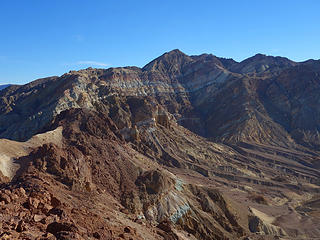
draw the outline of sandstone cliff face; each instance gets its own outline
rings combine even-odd
[[[316,227],[319,220],[317,216],[299,211],[304,202],[319,194],[319,107],[320,92],[319,61],[296,63],[285,58],[265,56],[260,54],[239,63],[231,59],[218,58],[212,55],[188,56],[178,50],[174,50],[159,57],[142,68],[133,67],[72,71],[61,76],[41,79],[22,86],[11,86],[0,92],[0,137],[9,139],[1,139],[0,143],[9,143],[16,148],[8,149],[0,146],[0,167],[5,163],[13,164],[10,173],[1,170],[2,189],[0,201],[3,207],[1,213],[6,219],[3,226],[10,239],[28,237],[34,239],[45,237],[55,239],[239,239],[246,237],[271,239],[282,236],[311,238],[318,234]],[[275,221],[267,222],[252,212],[251,207],[267,214]],[[54,141],[52,133],[60,132],[59,141]],[[38,133],[43,133],[25,142],[14,142],[28,139]],[[14,217],[13,211],[22,212],[18,219]],[[26,191],[20,199],[15,197],[20,192]],[[51,199],[59,199],[59,208]],[[13,154],[13,149],[18,149],[22,154]],[[300,224],[300,229],[294,232],[293,227]]]

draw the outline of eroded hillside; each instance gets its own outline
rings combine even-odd
[[[320,189],[319,116],[320,80],[318,60],[297,63],[285,58],[267,56],[259,54],[240,63],[210,55],[188,56],[178,50],[174,50],[159,57],[142,68],[133,67],[71,71],[62,76],[41,79],[23,86],[10,86],[0,92],[0,161],[2,186],[0,197],[3,233],[1,237],[9,239],[244,239],[310,239],[320,236],[318,227],[320,223],[318,201]]]

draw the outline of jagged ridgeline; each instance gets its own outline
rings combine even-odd
[[[311,60],[298,63],[282,57],[275,57],[258,54],[241,62],[205,54],[197,56],[189,56],[178,50],[173,50],[157,58],[142,68],[132,67],[71,71],[59,77],[51,77],[37,80],[23,86],[11,85],[0,91],[0,178],[2,183],[0,196],[1,212],[4,220],[1,227],[6,230],[1,236],[11,239],[224,239],[310,239],[319,237],[320,150],[320,61]]]

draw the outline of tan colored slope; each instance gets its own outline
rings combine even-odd
[[[33,149],[47,143],[53,143],[59,146],[62,145],[62,127],[58,127],[57,129],[33,136],[32,138],[25,142],[19,142],[6,139],[0,139],[0,170],[3,175],[11,179],[15,176],[16,171],[21,167],[19,163],[15,162],[15,159],[24,156],[28,155]]]
[[[274,217],[267,215],[267,214],[256,209],[251,207],[250,209],[254,215],[258,217],[265,222],[269,224],[272,224],[275,219]]]

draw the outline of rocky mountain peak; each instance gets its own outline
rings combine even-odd
[[[219,58],[212,54],[200,54],[202,55],[197,55],[191,56],[193,60],[197,61],[198,62],[204,63],[204,64],[209,62],[213,64],[215,64],[219,66],[224,67],[222,63]]]
[[[181,73],[183,66],[193,61],[193,59],[189,56],[182,52],[178,49],[176,49],[169,52],[164,53],[164,54],[152,61],[150,63],[143,67],[144,72],[145,71],[158,71],[165,74],[169,74],[171,76],[175,76]]]
[[[255,62],[259,61],[270,62],[285,63],[294,65],[295,62],[285,57],[277,56],[273,56],[260,53],[256,54],[255,55],[244,60],[241,62]]]
[[[225,58],[219,57],[220,62],[221,62],[226,69],[230,70],[232,67],[233,66],[237,64],[238,64],[238,62],[231,58]]]
[[[257,53],[259,54],[257,54],[242,61],[238,64],[234,65],[233,64],[232,71],[246,74],[253,73],[260,74],[266,72],[274,72],[297,65],[297,63],[287,58],[277,56],[277,57],[265,55],[266,54]]]

